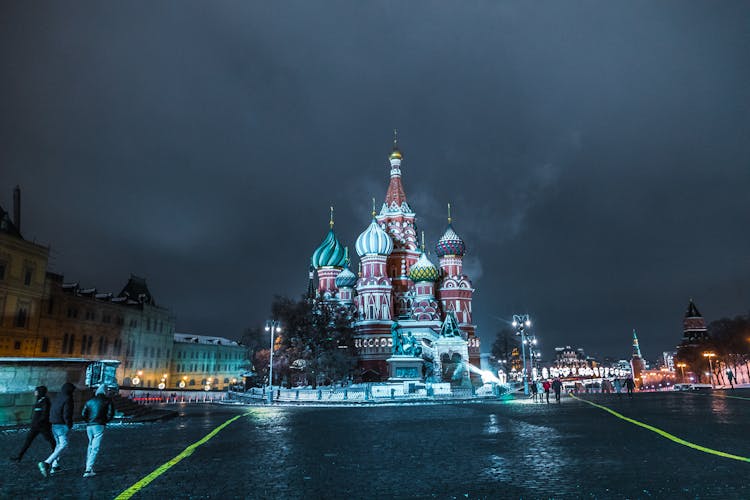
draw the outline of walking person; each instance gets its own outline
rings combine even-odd
[[[537,385],[535,381],[532,380],[528,382],[531,390],[533,401],[533,402],[537,403],[538,391]]]
[[[92,477],[96,475],[93,469],[100,447],[104,431],[106,425],[114,416],[114,407],[111,400],[107,395],[105,386],[102,383],[97,390],[94,397],[87,401],[82,412],[82,415],[87,424],[86,430],[89,442],[87,450],[86,467],[83,476],[85,478]]]
[[[553,380],[552,384],[552,388],[555,394],[555,399],[557,403],[561,403],[561,397],[562,383],[558,377],[557,377]]]
[[[546,403],[549,404],[549,400],[551,385],[550,381],[547,379],[545,379],[542,385],[545,395],[546,399]]]
[[[726,371],[727,378],[730,384],[731,389],[734,389],[733,381],[734,379],[734,374],[730,367]]]
[[[619,400],[620,399],[622,398],[622,392],[621,394],[622,388],[622,383],[620,379],[615,377],[614,382],[614,389],[617,394]]]
[[[50,421],[56,445],[54,450],[50,456],[44,461],[37,464],[41,474],[47,478],[49,474],[53,474],[59,470],[59,458],[63,451],[67,448],[68,442],[68,434],[73,425],[73,394],[75,387],[72,383],[67,382],[61,386],[61,391],[57,396],[51,405],[50,414]]]
[[[37,399],[32,411],[31,427],[26,437],[25,443],[19,453],[10,458],[12,461],[19,462],[34,440],[40,433],[49,444],[53,453],[55,448],[55,440],[52,434],[50,419],[50,410],[51,404],[47,394],[47,386],[37,386],[35,390],[34,394]]]
[[[634,380],[633,380],[632,376],[628,376],[630,377],[627,377],[625,382],[629,398],[632,398],[635,386]]]

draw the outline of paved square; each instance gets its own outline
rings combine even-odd
[[[180,417],[165,422],[108,428],[104,436],[97,477],[82,479],[86,437],[80,429],[73,432],[61,473],[46,480],[37,472],[36,461],[44,458],[47,444],[37,440],[21,464],[2,461],[1,498],[113,498],[234,416],[250,412],[230,424],[139,491],[132,498],[594,498],[750,498],[750,462],[727,458],[680,444],[584,402],[565,397],[561,405],[534,404],[526,401],[410,406],[346,407],[182,407]],[[750,420],[750,390],[712,393],[637,393],[633,399],[608,395],[583,395],[579,396],[696,445],[741,457],[750,457],[747,424]],[[8,456],[22,443],[23,433],[2,432],[0,445]]]

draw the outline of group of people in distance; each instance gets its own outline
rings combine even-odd
[[[548,405],[550,402],[550,389],[554,392],[556,402],[560,403],[563,384],[557,376],[551,381],[548,379],[543,380],[529,381],[530,396],[534,402],[543,403],[545,398]],[[627,389],[628,396],[632,398],[635,387],[634,381],[632,377],[627,377],[624,382],[617,378],[613,381],[613,389],[621,399],[623,384]],[[607,390],[602,392],[612,392]],[[605,380],[608,384],[610,382]]]
[[[560,403],[561,399],[561,393],[563,385],[560,379],[557,377],[551,381],[548,379],[543,380],[529,381],[529,390],[531,394],[530,396],[534,402],[544,402],[542,393],[543,391],[547,404],[549,404],[550,390],[554,391],[556,403]]]
[[[60,471],[59,458],[68,446],[68,434],[73,426],[74,407],[73,394],[75,387],[72,383],[67,382],[62,385],[60,393],[51,401],[47,395],[47,386],[38,386],[35,390],[36,403],[33,408],[31,426],[19,454],[10,457],[11,461],[20,462],[33,441],[40,433],[50,445],[53,452],[43,461],[38,462],[39,471],[45,478]],[[114,416],[114,407],[105,386],[101,385],[96,391],[94,396],[87,401],[82,411],[82,416],[86,424],[88,442],[85,470],[82,477],[87,478],[95,476],[94,467],[101,443],[105,426]]]

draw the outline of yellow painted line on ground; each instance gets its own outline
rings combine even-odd
[[[244,416],[250,415],[253,412],[248,412],[235,416],[229,419],[215,428],[203,438],[187,447],[179,454],[167,462],[163,464],[146,476],[115,497],[115,500],[125,500],[129,499],[134,495],[172,467],[185,458],[189,456],[200,446],[204,444],[226,427],[233,422]]]
[[[700,451],[718,456],[745,462],[750,462],[750,457],[744,457],[727,453],[709,448],[684,440],[665,431],[645,423],[627,417],[609,408],[575,396],[570,394],[571,397],[603,410],[623,420],[651,431],[674,442]]]
[[[719,393],[714,392],[706,393],[708,392],[685,391],[684,390],[683,394],[699,396],[713,397],[722,398],[727,398],[745,400],[750,401],[750,397],[746,397],[727,395]]]

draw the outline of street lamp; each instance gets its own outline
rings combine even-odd
[[[268,400],[271,404],[273,400],[273,387],[272,383],[273,359],[275,336],[276,333],[280,333],[282,330],[279,321],[275,320],[266,320],[265,331],[270,332],[270,345],[269,368],[269,387]]]
[[[523,371],[524,393],[525,395],[529,395],[529,385],[525,349],[526,340],[525,329],[531,326],[531,322],[528,314],[522,315],[513,315],[513,320],[511,324],[516,330],[516,334],[521,336],[522,351]]]
[[[681,369],[681,372],[683,384],[685,382],[684,367],[688,366],[685,364],[687,363],[681,362],[680,362],[675,365]]]
[[[709,378],[712,385],[712,388],[716,388],[715,387],[712,375],[713,371],[712,366],[712,358],[716,356],[716,354],[712,352],[704,352],[703,355],[704,357],[708,358],[710,367]]]

